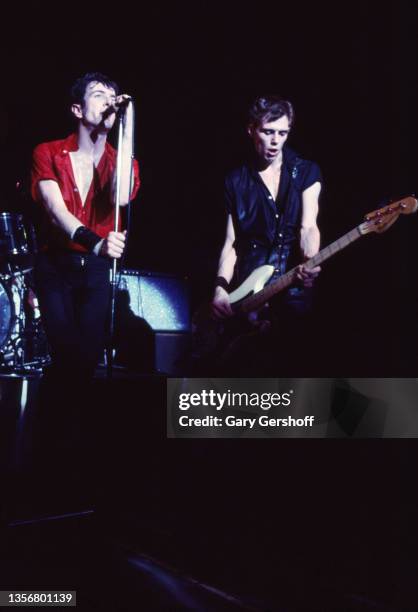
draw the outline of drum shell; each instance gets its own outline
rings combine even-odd
[[[28,243],[28,236],[23,217],[22,215],[13,213],[3,212],[0,215],[0,257],[8,258],[9,257],[19,255],[26,255],[30,253],[30,249]]]
[[[7,282],[0,278],[0,354],[4,353],[6,347],[10,337],[12,326],[13,318],[15,314],[15,308],[10,289],[9,288]]]
[[[42,323],[38,300],[33,288],[32,270],[13,271],[6,275],[0,274],[0,373],[4,368],[9,371],[11,367],[15,372],[19,368],[33,369],[44,365],[49,362],[49,349]]]

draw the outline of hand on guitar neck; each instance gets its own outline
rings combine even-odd
[[[321,270],[320,265],[313,268],[309,268],[304,264],[302,264],[296,267],[296,276],[298,280],[302,282],[305,287],[312,287],[316,278],[319,274]]]

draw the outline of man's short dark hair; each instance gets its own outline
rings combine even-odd
[[[292,104],[288,101],[283,99],[277,95],[269,95],[267,96],[260,96],[255,99],[249,109],[248,120],[250,125],[258,126],[262,123],[275,121],[283,116],[287,116],[290,125],[292,125],[294,121],[294,112]]]
[[[85,93],[88,85],[92,82],[96,82],[100,83],[108,88],[114,89],[116,95],[119,95],[119,89],[118,85],[107,76],[99,72],[90,72],[81,77],[76,80],[71,88],[71,104],[83,104],[84,100]]]

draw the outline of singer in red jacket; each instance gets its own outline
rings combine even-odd
[[[118,85],[101,73],[89,73],[77,80],[71,90],[72,100],[71,111],[77,123],[76,132],[65,139],[41,144],[34,149],[31,179],[32,197],[43,209],[45,218],[40,234],[40,248],[35,267],[35,278],[42,316],[50,346],[52,359],[48,374],[55,380],[67,380],[70,372],[80,380],[91,378],[105,345],[105,331],[110,297],[109,270],[112,259],[122,257],[125,245],[125,234],[120,227],[114,232],[114,208],[116,185],[116,152],[106,140],[114,123],[117,110],[123,107],[122,150],[120,205],[127,205],[136,195],[139,185],[139,174],[137,161],[132,162],[133,140],[133,104],[129,95],[120,95]]]

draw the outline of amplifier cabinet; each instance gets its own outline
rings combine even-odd
[[[122,270],[118,276],[115,313],[115,335],[114,340],[115,356],[114,363],[140,373],[160,373],[170,375],[181,375],[187,373],[191,342],[191,327],[189,285],[188,280],[182,277],[145,271]]]

